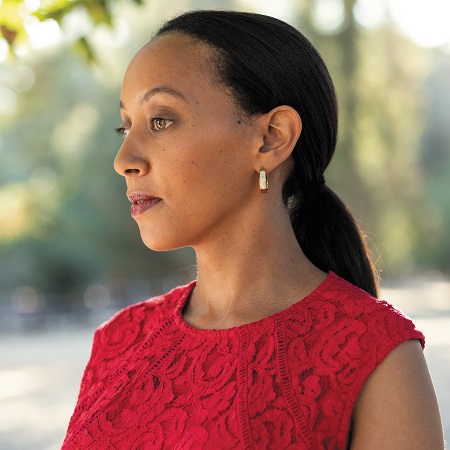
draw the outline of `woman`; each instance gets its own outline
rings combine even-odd
[[[337,109],[333,85],[324,63],[309,41],[291,26],[270,17],[236,12],[196,11],[172,19],[137,53],[126,71],[121,96],[122,125],[117,130],[125,139],[115,161],[115,170],[125,177],[132,215],[138,223],[144,244],[155,251],[191,246],[197,251],[198,280],[160,297],[126,308],[96,331],[91,357],[83,378],[78,404],[71,420],[63,448],[172,449],[260,449],[443,449],[443,439],[437,402],[422,353],[424,338],[411,321],[385,302],[377,301],[377,279],[359,230],[345,206],[325,184],[324,173],[336,147]]]

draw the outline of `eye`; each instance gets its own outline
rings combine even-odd
[[[152,118],[150,121],[150,128],[155,131],[162,131],[167,128],[171,126],[174,122],[173,120],[156,117],[157,118]]]
[[[126,139],[127,135],[128,137],[129,129],[122,127],[118,127],[120,128],[116,128],[115,131],[116,133],[123,137],[123,139]]]

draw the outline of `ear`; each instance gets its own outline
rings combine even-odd
[[[263,166],[269,173],[289,158],[294,148],[301,133],[302,127],[302,121],[297,111],[289,106],[283,105],[275,108],[261,117],[261,123],[264,142],[260,149],[255,161],[256,166],[254,170],[259,171]]]

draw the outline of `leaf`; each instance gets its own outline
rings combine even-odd
[[[10,45],[12,45],[14,42],[16,38],[18,33],[17,30],[13,30],[9,28],[5,25],[0,25],[0,30],[3,37],[8,43]]]
[[[73,46],[72,46],[75,52],[79,54],[85,59],[88,64],[92,64],[97,58],[94,50],[92,45],[88,40],[86,37],[83,36],[74,42]]]
[[[35,11],[30,11],[26,6],[23,0],[0,0],[0,38],[3,37],[8,44],[9,50],[11,54],[15,54],[15,50],[19,44],[26,43],[29,38],[24,27],[24,23],[31,18],[37,18],[40,22],[50,19],[54,19],[60,26],[65,17],[77,9],[82,9],[87,15],[92,22],[93,28],[101,24],[112,27],[114,18],[114,6],[118,0],[40,0],[40,7]],[[73,43],[73,47],[76,52],[83,56],[86,61],[92,62],[97,59],[91,44],[85,35]],[[143,4],[143,0],[127,0],[138,5]]]
[[[31,14],[35,17],[42,21],[49,19],[53,19],[59,23],[61,23],[62,19],[75,8],[80,5],[80,1],[74,1],[70,2],[63,4],[53,5],[45,8],[41,8],[37,11]]]
[[[19,14],[19,5],[10,1],[6,2],[0,3],[0,24],[4,25],[10,30],[14,30],[19,31],[20,28],[23,28],[23,18]]]
[[[104,5],[99,2],[97,2],[87,5],[88,12],[91,18],[95,24],[106,23],[104,24],[112,25],[112,17],[111,15]]]

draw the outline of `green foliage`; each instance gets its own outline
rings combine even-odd
[[[37,0],[38,4],[36,5],[32,2],[27,2],[15,0],[3,0],[0,4],[0,36],[7,42],[10,52],[14,55],[18,46],[27,42],[29,37],[27,31],[27,24],[32,23],[34,19],[42,22],[50,20],[54,21],[61,27],[65,18],[73,13],[82,14],[89,18],[93,26],[101,25],[112,26],[114,21],[114,9],[118,0]],[[89,35],[87,33],[78,37],[74,44],[75,51],[82,55],[90,63],[95,60],[95,55]],[[129,0],[130,2],[138,5],[142,4],[142,0]]]
[[[450,235],[448,231],[450,227],[450,130],[449,122],[450,112],[450,56],[434,52],[430,66],[431,70],[425,81],[425,92],[428,99],[423,119],[423,126],[424,130],[421,141],[420,154],[420,160],[424,175],[425,194],[427,201],[427,208],[421,213],[426,215],[424,230],[424,240],[428,245],[421,247],[417,254],[417,259],[421,264],[435,267],[440,270],[449,271],[450,261]]]

